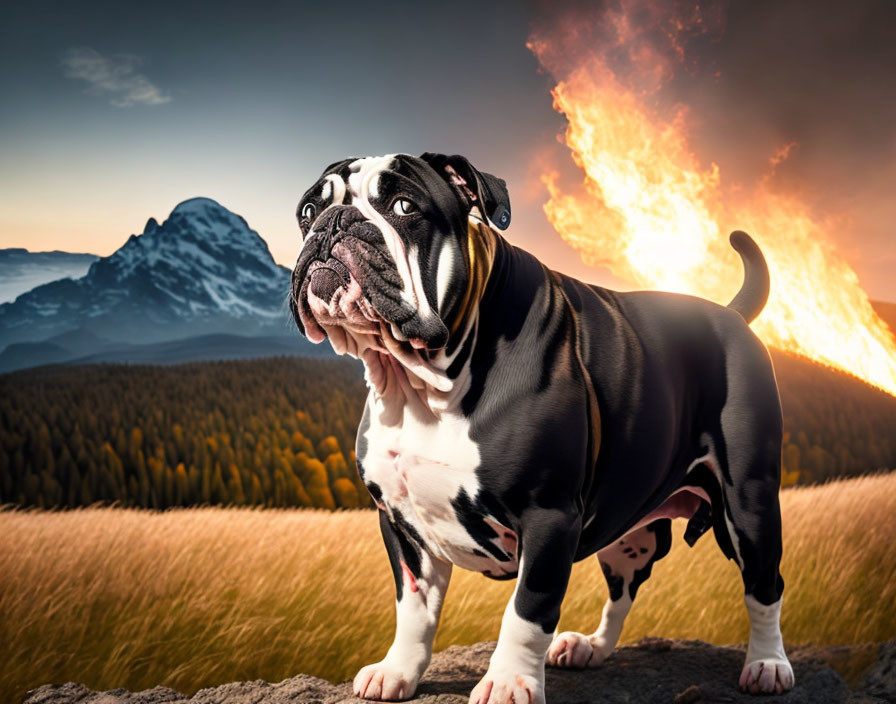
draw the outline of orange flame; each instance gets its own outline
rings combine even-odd
[[[569,120],[564,140],[585,177],[581,190],[565,190],[556,171],[541,175],[551,197],[543,209],[559,235],[578,251],[586,265],[603,266],[636,286],[698,295],[725,304],[743,281],[741,263],[726,241],[728,229],[744,229],[754,237],[768,260],[772,285],[769,303],[752,327],[767,344],[798,353],[853,374],[896,396],[896,338],[874,311],[852,268],[837,255],[824,224],[800,199],[773,191],[766,177],[749,194],[723,190],[720,170],[715,164],[703,169],[686,139],[687,111],[678,106],[670,119],[661,114],[659,90],[672,74],[672,63],[685,64],[684,38],[711,31],[698,5],[686,17],[659,14],[644,3],[626,3],[627,12],[608,10],[597,25],[575,22],[547,36],[533,35],[528,46],[558,82],[553,90],[554,108]],[[785,145],[769,160],[771,171],[787,157],[794,144]],[[596,44],[605,48],[602,53],[593,51]]]

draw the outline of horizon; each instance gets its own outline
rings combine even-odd
[[[222,207],[245,220],[250,230],[254,231],[266,244],[276,264],[291,270],[291,266],[278,261],[273,255],[270,241],[257,229],[242,214],[232,210],[226,205],[206,196],[192,196],[174,205],[167,215],[163,217],[157,217],[153,215],[147,217],[143,227],[138,231],[125,235],[123,240],[120,244],[107,254],[102,255],[95,252],[62,250],[58,249],[52,250],[38,250],[15,246],[7,247],[0,247],[0,251],[22,250],[32,254],[52,254],[57,253],[62,254],[91,255],[103,258],[110,256],[126,245],[131,236],[143,237],[146,224],[151,220],[155,220],[158,224],[162,224],[178,206],[191,200],[203,199],[212,200]],[[877,297],[869,297],[873,303],[896,304],[896,292],[893,299]],[[632,286],[626,286],[624,282],[616,281],[623,286],[615,286],[621,290],[632,290]],[[599,284],[610,289],[615,287],[609,284]]]

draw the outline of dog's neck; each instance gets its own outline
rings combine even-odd
[[[460,342],[469,319],[474,316],[489,280],[497,249],[499,235],[494,232],[491,227],[472,214],[468,220],[466,256],[468,275],[465,290],[450,313],[446,317],[450,334],[447,348],[449,355]]]
[[[469,273],[464,290],[445,318],[450,332],[446,348],[431,353],[407,349],[407,346],[389,341],[387,345],[389,354],[371,349],[360,350],[365,366],[367,384],[378,401],[387,406],[410,407],[420,416],[430,416],[436,420],[444,414],[456,411],[464,394],[469,387],[471,350],[475,345],[478,332],[479,306],[489,284],[496,257],[501,249],[502,239],[474,210],[468,220],[465,264]]]

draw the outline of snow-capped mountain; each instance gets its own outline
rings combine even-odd
[[[58,251],[38,252],[31,252],[23,248],[0,249],[0,303],[12,301],[21,294],[39,285],[62,278],[79,278],[87,273],[89,266],[98,259],[97,255]]]
[[[275,263],[264,240],[240,217],[209,198],[196,198],[180,203],[160,226],[152,217],[141,235],[132,235],[118,251],[93,263],[83,278],[58,280],[35,288],[0,306],[0,347],[18,342],[43,340],[79,328],[109,340],[133,343],[146,343],[211,333],[266,334],[295,334],[285,302],[289,284],[289,270]]]

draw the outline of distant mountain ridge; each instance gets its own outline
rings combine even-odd
[[[260,336],[246,336],[222,333],[215,333],[168,341],[135,345],[127,343],[114,342],[97,337],[84,330],[79,330],[39,342],[13,343],[0,352],[0,374],[35,367],[53,364],[75,364],[118,363],[164,365],[194,362],[268,358],[273,357],[334,357],[329,345],[315,345],[297,334],[293,336],[276,335]]]
[[[86,274],[90,265],[100,257],[95,254],[58,251],[32,252],[24,248],[0,249],[0,303],[8,302],[39,285],[63,278],[80,278]]]
[[[239,216],[209,198],[195,198],[179,203],[161,225],[150,217],[141,235],[132,235],[116,252],[93,262],[85,275],[77,279],[62,279],[35,287],[12,302],[0,305],[0,348],[17,343],[44,342],[59,335],[79,330],[115,343],[144,344],[217,333],[238,333],[242,335],[297,335],[285,305],[291,272],[275,263],[264,240]]]

